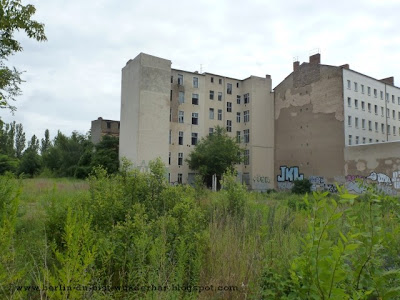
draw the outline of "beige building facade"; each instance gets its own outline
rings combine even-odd
[[[97,120],[93,120],[91,123],[91,141],[95,144],[99,143],[101,141],[102,137],[106,135],[110,135],[115,137],[119,137],[120,125],[120,121],[104,119],[100,116]]]
[[[252,189],[263,191],[274,187],[270,180],[273,176],[274,146],[273,98],[271,77],[267,74],[265,78],[251,76],[242,80],[214,74],[184,71],[171,68],[171,61],[141,53],[134,60],[130,60],[122,71],[121,118],[121,128],[120,157],[127,157],[138,167],[146,169],[150,160],[161,157],[168,168],[168,176],[170,183],[190,183],[194,181],[195,172],[189,168],[185,160],[200,140],[213,132],[215,126],[224,127],[232,138],[237,139],[245,150],[245,162],[236,166],[239,179]]]

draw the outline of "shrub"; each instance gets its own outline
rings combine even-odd
[[[305,179],[301,180],[295,180],[291,192],[297,194],[301,194],[310,193],[311,191],[311,187],[312,185],[309,179]]]

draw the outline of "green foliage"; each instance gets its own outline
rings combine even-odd
[[[297,194],[301,194],[310,193],[312,184],[311,183],[308,178],[307,180],[305,177],[305,179],[299,180],[295,180],[291,192]]]
[[[234,217],[238,220],[242,220],[244,216],[245,208],[245,202],[247,189],[245,185],[237,181],[236,172],[228,170],[224,173],[223,178],[221,184],[223,188],[227,193],[228,203],[228,213]]]
[[[22,47],[18,41],[14,39],[14,35],[15,31],[25,31],[28,37],[35,39],[38,41],[45,41],[46,37],[44,33],[44,25],[31,19],[37,9],[32,5],[22,5],[20,0],[11,0],[13,1],[0,0],[0,108],[10,108],[12,111],[16,108],[10,104],[21,92],[19,85],[22,81],[20,77],[21,73],[14,68],[10,68],[5,65],[5,60],[14,53],[22,51]]]
[[[39,174],[42,166],[42,163],[41,158],[38,153],[39,146],[39,142],[35,135],[33,135],[30,142],[28,147],[24,153],[23,153],[19,167],[19,169],[18,173],[21,174],[23,173],[32,177],[35,175]]]
[[[102,166],[106,169],[109,174],[117,172],[119,168],[119,157],[118,159],[119,151],[119,139],[116,137],[106,135],[102,139],[95,147],[95,151],[91,160],[91,166]],[[85,158],[88,158],[88,154],[87,152],[83,154]],[[81,156],[80,165],[84,164],[82,162],[83,158]],[[86,161],[83,162],[86,163]]]
[[[18,169],[19,165],[19,161],[15,158],[13,158],[3,154],[0,154],[0,174],[5,174],[3,173],[10,172],[15,173]]]
[[[217,126],[213,133],[204,138],[197,144],[195,149],[189,154],[189,158],[186,160],[191,170],[196,170],[209,182],[213,174],[216,174],[220,178],[227,169],[233,170],[234,165],[240,163],[242,160],[242,156],[243,150],[240,146],[234,139],[229,137],[224,128]]]

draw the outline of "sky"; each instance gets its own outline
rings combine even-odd
[[[349,64],[351,69],[378,79],[394,76],[396,86],[400,86],[400,0],[381,0],[343,1],[290,0],[282,1],[258,0],[239,1],[235,0],[199,0],[195,1],[107,0],[86,1],[78,0],[22,0],[23,4],[33,4],[37,10],[33,19],[45,24],[45,31],[48,41],[41,43],[28,39],[22,31],[14,35],[22,44],[24,50],[9,59],[8,64],[24,71],[22,89],[23,94],[13,103],[18,109],[13,116],[8,110],[0,109],[0,118],[5,122],[15,121],[23,124],[28,140],[34,133],[42,139],[45,129],[50,129],[50,138],[54,137],[58,130],[69,136],[74,130],[84,134],[90,130],[91,121],[99,118],[120,120],[121,71],[127,61],[142,52],[171,60],[173,68],[191,71],[202,71],[242,79],[253,75],[263,77],[267,74],[271,75],[273,88],[292,72],[294,58],[307,63],[310,55],[320,52],[322,64],[333,65]]]

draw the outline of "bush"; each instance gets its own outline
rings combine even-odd
[[[305,179],[301,180],[295,180],[291,192],[297,194],[301,194],[310,193],[311,191],[311,187],[312,185],[309,179]]]

